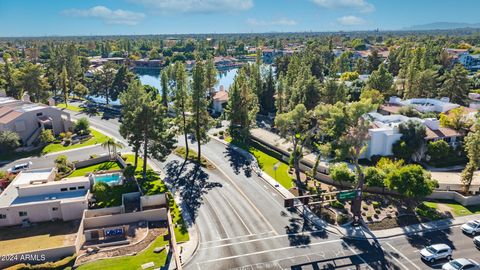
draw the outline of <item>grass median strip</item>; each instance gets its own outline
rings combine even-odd
[[[234,141],[229,142],[234,145],[250,152],[256,159],[261,169],[287,189],[293,188],[294,184],[293,178],[288,174],[289,166],[281,159],[280,154],[268,150],[263,146],[258,143],[251,141],[249,145],[240,142]]]

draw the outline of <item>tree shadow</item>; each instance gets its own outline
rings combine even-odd
[[[386,259],[386,255],[381,245],[377,239],[363,239],[343,238],[344,242],[343,241],[342,245],[344,249],[349,249],[354,248],[360,251],[356,257],[357,261],[360,257],[373,269],[401,269],[400,267],[392,263]]]
[[[226,149],[224,153],[225,157],[229,161],[230,165],[234,172],[237,175],[243,172],[246,177],[251,177],[252,173],[252,167],[254,163],[250,160],[239,153],[237,147],[229,144]]]
[[[171,180],[172,186],[180,192],[180,195],[194,223],[197,216],[197,212],[203,201],[203,195],[207,193],[210,190],[214,188],[222,187],[221,183],[207,181],[209,180],[209,176],[202,167],[197,164],[191,163],[187,161],[181,162],[177,160],[173,160],[166,164],[165,166],[167,178]]]

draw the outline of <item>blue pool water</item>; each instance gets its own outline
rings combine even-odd
[[[103,182],[110,185],[117,184],[119,184],[121,179],[121,175],[119,174],[107,174],[109,175],[105,175],[95,176],[95,182]]]

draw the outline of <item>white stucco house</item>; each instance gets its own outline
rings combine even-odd
[[[50,106],[43,104],[30,102],[28,95],[24,95],[21,101],[13,98],[0,95],[0,131],[7,130],[13,131],[18,134],[23,145],[28,146],[34,142],[42,129],[51,129],[54,135],[65,132],[71,127],[71,119],[70,114],[52,106]]]
[[[454,147],[458,146],[458,138],[465,135],[451,128],[441,127],[438,119],[432,118],[421,119],[397,114],[391,115],[384,115],[376,112],[368,113],[368,117],[372,120],[372,125],[369,131],[368,149],[364,153],[364,157],[369,158],[375,155],[384,156],[392,155],[392,146],[400,139],[402,135],[399,131],[400,124],[411,120],[421,122],[426,128],[426,134],[425,141],[427,142],[431,141],[444,140]]]
[[[65,221],[81,219],[84,211],[88,208],[88,200],[90,184],[88,177],[78,177],[59,180],[55,182],[56,169],[52,168],[46,169],[39,169],[20,172],[11,183],[0,195],[0,226],[11,226],[18,225],[30,222],[42,222],[54,220],[61,220]]]

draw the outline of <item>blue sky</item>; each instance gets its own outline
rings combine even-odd
[[[453,22],[480,23],[480,1],[476,0],[106,0],[102,1],[92,0],[0,0],[0,36],[88,35],[145,34],[206,33],[217,33],[287,31],[306,31],[369,30],[378,28],[382,30],[394,30],[413,25],[435,22]]]

